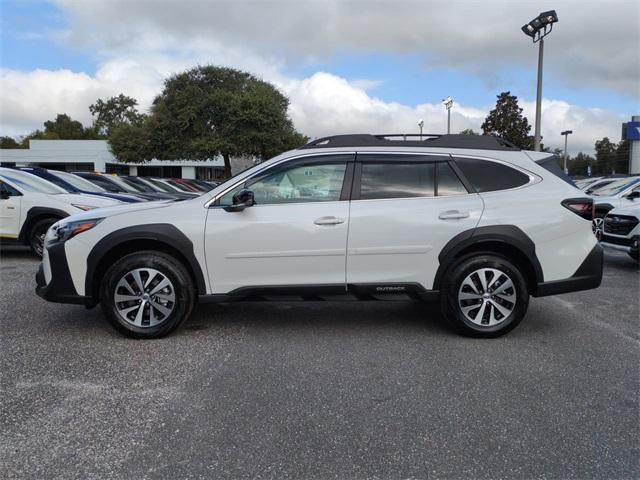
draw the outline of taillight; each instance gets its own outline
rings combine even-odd
[[[590,221],[593,220],[595,212],[595,206],[591,198],[574,198],[570,199],[566,199],[561,202],[562,206],[568,209],[574,213],[585,219]]]

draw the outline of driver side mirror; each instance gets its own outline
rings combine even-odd
[[[227,212],[234,212],[243,211],[245,208],[253,206],[255,204],[254,195],[254,191],[247,189],[242,189],[234,195],[232,200],[233,204],[224,208]]]
[[[625,197],[629,200],[635,200],[636,198],[640,198],[640,191],[634,191],[632,192]]]
[[[0,199],[2,200],[6,200],[10,198],[10,195],[8,191],[2,190],[0,192]]]

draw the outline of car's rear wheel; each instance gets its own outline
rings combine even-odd
[[[450,269],[444,281],[441,297],[441,306],[444,314],[453,327],[463,334],[475,337],[497,337],[510,331],[518,325],[523,318],[528,308],[529,294],[524,276],[514,264],[505,258],[490,254],[480,254],[463,257]]]
[[[101,286],[100,299],[103,310],[111,322],[120,332],[135,338],[157,338],[168,334],[178,327],[191,314],[195,301],[195,289],[192,278],[182,263],[170,255],[155,251],[144,251],[125,256],[113,264],[106,272]]]
[[[59,219],[55,218],[46,218],[37,221],[32,225],[29,234],[29,245],[31,249],[38,257],[43,257],[44,241],[48,229]]]

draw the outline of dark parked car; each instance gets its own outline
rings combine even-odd
[[[147,192],[153,192],[172,195],[177,198],[184,199],[194,198],[196,195],[192,193],[188,193],[177,189],[168,185],[163,182],[155,181],[147,177],[127,176],[122,176],[121,179],[126,181]]]
[[[124,178],[109,174],[104,174],[96,172],[73,172],[87,180],[104,188],[108,191],[116,193],[125,193],[134,194],[148,200],[173,200],[191,198],[191,196],[182,196],[179,194],[157,192],[150,189],[147,190],[131,182]]]
[[[135,203],[147,200],[143,198],[132,194],[110,192],[94,183],[69,172],[50,170],[40,167],[17,167],[17,169],[27,172],[49,181],[62,188],[70,193],[78,193],[98,196],[115,199],[127,203]]]

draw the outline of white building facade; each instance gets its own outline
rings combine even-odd
[[[27,166],[35,166],[70,171],[93,171],[107,173],[115,173],[132,175],[186,178],[199,178],[209,180],[220,179],[224,177],[224,159],[220,156],[211,160],[204,161],[182,160],[153,160],[142,163],[126,163],[120,162],[112,155],[107,140],[29,140],[30,149],[0,149],[0,164],[4,165]]]

